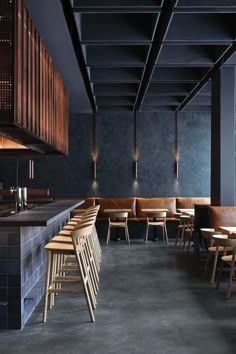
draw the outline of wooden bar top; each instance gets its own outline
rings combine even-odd
[[[61,200],[42,205],[29,210],[24,211],[5,217],[0,217],[0,226],[4,227],[5,226],[47,226],[54,222],[57,217],[66,212],[70,213],[70,211],[84,203],[83,200]]]

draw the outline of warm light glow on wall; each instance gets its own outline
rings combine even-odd
[[[138,155],[137,138],[137,120],[136,111],[134,111],[134,158],[133,156],[134,160],[134,177],[136,181],[138,178]]]
[[[11,140],[4,137],[0,136],[0,149],[28,149],[26,146],[22,145],[19,144]]]
[[[179,175],[179,157],[178,140],[178,112],[176,112],[175,115],[175,176],[178,181]]]
[[[138,153],[137,150],[134,154],[134,174],[136,181],[138,177]]]
[[[94,111],[93,118],[93,150],[92,154],[93,168],[93,180],[95,181],[97,178],[97,156],[98,158],[96,143],[96,115]]]
[[[96,180],[97,176],[97,170],[96,172],[97,162],[97,154],[95,151],[92,155],[93,167],[93,179]]]

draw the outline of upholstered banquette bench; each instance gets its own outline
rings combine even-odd
[[[91,206],[100,205],[100,208],[97,219],[97,223],[99,238],[105,238],[107,233],[108,214],[103,211],[106,209],[129,209],[130,211],[128,215],[129,221],[129,230],[131,239],[134,238],[144,238],[146,227],[146,215],[142,211],[142,209],[168,209],[169,211],[167,215],[167,225],[169,237],[175,237],[178,223],[178,220],[174,217],[174,213],[176,213],[177,209],[187,209],[194,208],[195,204],[210,204],[210,198],[194,197],[180,197],[146,198],[131,197],[125,198],[109,198],[91,197],[81,198],[75,198],[78,199],[83,199],[84,203],[79,208],[75,209],[71,212],[71,217],[77,214]],[[58,200],[62,198],[54,198]]]
[[[236,225],[236,206],[210,206],[208,207],[209,221],[209,227],[217,230],[220,226],[231,226],[235,227]]]
[[[126,198],[111,198],[88,197],[84,198],[79,198],[85,201],[79,208],[72,211],[72,215],[74,215],[82,210],[94,205],[100,205],[100,208],[97,220],[102,221],[107,220],[108,216],[104,211],[106,209],[130,209],[129,216],[129,221],[142,221],[146,220],[146,216],[142,209],[153,209],[151,208],[167,209],[169,210],[167,214],[167,221],[177,221],[174,217],[174,213],[179,209],[187,209],[194,208],[194,204],[210,204],[210,198],[196,197],[174,197],[152,198],[138,198],[134,197]]]

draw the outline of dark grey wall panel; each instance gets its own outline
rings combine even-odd
[[[155,196],[170,196],[174,195],[191,196],[210,196],[210,113],[200,112],[193,112],[179,113],[179,181],[176,181],[174,168],[175,156],[175,120],[173,112],[145,112],[137,114],[137,139],[139,160],[138,161],[138,181],[134,180],[134,121],[132,112],[102,112],[97,114],[96,121],[97,128],[96,140],[98,149],[97,170],[97,181],[93,182],[92,157],[92,115],[72,115],[70,126],[70,155],[66,157],[44,157],[35,159],[35,178],[32,182],[28,177],[28,159],[20,159],[19,168],[19,185],[35,188],[49,187],[53,196],[74,197],[94,195],[107,197],[144,196],[148,197]],[[0,158],[0,182],[4,182],[4,188],[15,184],[15,158]]]
[[[174,174],[174,168],[175,154],[174,150],[175,144],[175,126],[174,113],[161,112],[157,113],[146,113],[138,114],[137,119],[137,140],[139,156],[138,171],[139,195],[150,197],[153,196],[171,196],[175,194],[174,189],[174,183],[175,179]]]
[[[114,196],[119,197],[123,197],[132,195],[132,187],[134,179],[133,174],[133,158],[134,148],[133,150],[134,122],[133,113],[122,113],[106,112],[108,113],[97,114],[96,118],[97,126],[97,140],[98,152],[97,169],[98,195],[106,197],[110,197]]]
[[[210,113],[206,112],[187,112],[185,113],[179,113],[179,188],[179,195],[190,196],[196,195],[197,196],[210,196],[210,136],[211,138],[210,129]]]

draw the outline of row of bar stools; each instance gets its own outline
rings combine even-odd
[[[95,224],[98,211],[97,207],[91,207],[78,218],[74,217],[78,221],[71,221],[62,229],[67,233],[53,237],[52,241],[44,247],[48,253],[45,293],[45,299],[43,317],[43,321],[46,323],[48,303],[50,310],[54,304],[54,295],[62,293],[84,293],[87,303],[91,321],[95,321],[93,310],[96,308],[96,296],[98,291],[100,263],[101,259],[101,249],[97,235]],[[63,288],[63,284],[71,284],[72,282],[77,287],[69,288]],[[76,271],[77,275],[70,275]],[[68,230],[68,226],[73,228]]]

